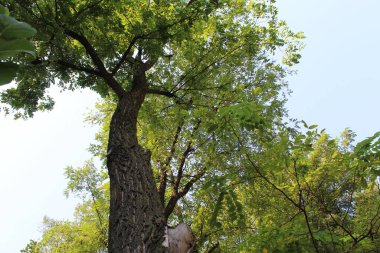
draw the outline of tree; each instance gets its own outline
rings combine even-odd
[[[107,248],[108,228],[109,200],[109,183],[106,179],[107,174],[105,169],[101,170],[96,169],[92,161],[87,161],[84,166],[77,168],[67,167],[64,172],[69,182],[65,191],[66,196],[73,195],[80,197],[83,201],[75,208],[75,221],[66,221],[56,220],[46,217],[43,219],[43,236],[35,246],[39,252],[106,252]]]
[[[272,140],[260,143],[261,150],[252,149],[246,134],[242,135],[237,123],[235,131],[236,137],[231,142],[245,147],[237,151],[230,151],[229,156],[233,154],[240,155],[240,159],[232,159],[228,167],[211,170],[217,175],[205,175],[195,188],[183,197],[176,209],[169,218],[169,224],[178,221],[191,221],[193,230],[197,238],[198,252],[259,252],[267,250],[269,252],[377,252],[380,242],[379,183],[377,178],[379,174],[379,133],[353,146],[354,133],[349,130],[344,131],[341,138],[331,139],[327,134],[316,129],[316,125],[310,126],[305,125],[305,131],[297,131],[291,128],[283,127]],[[108,211],[109,188],[105,168],[98,171],[90,160],[82,167],[74,169],[68,166],[65,173],[68,180],[66,194],[73,193],[84,200],[76,209],[76,218],[73,222],[44,219],[44,231],[42,239],[38,242],[32,241],[28,246],[41,252],[104,252],[107,234],[104,230]],[[103,112],[95,113],[93,120],[98,120],[101,114],[110,114],[101,106]],[[107,131],[102,131],[97,135],[104,142]],[[170,198],[173,187],[169,181],[167,194]],[[98,153],[99,143],[91,149]],[[157,143],[157,149],[162,148],[161,143]],[[104,126],[108,125],[105,120]]]
[[[22,253],[39,253],[38,246],[37,247],[37,242],[33,240],[30,240],[30,241],[25,248],[20,251]]]
[[[108,246],[108,252],[165,252],[161,245],[167,220],[179,202],[204,175],[214,173],[216,168],[211,159],[217,159],[218,151],[211,157],[209,152],[202,154],[203,150],[223,150],[223,145],[233,145],[228,142],[219,147],[217,142],[230,138],[231,132],[219,131],[220,135],[212,135],[228,119],[239,118],[244,126],[259,132],[272,132],[269,122],[276,122],[283,114],[281,93],[284,85],[282,79],[286,73],[285,69],[275,62],[273,54],[280,48],[285,48],[285,63],[291,65],[298,62],[299,58],[297,41],[303,34],[295,34],[288,30],[285,23],[277,20],[274,1],[175,1],[112,1],[104,0],[80,1],[32,1],[10,0],[6,6],[18,17],[33,25],[38,31],[35,40],[38,58],[20,70],[16,79],[17,87],[8,89],[1,94],[1,101],[10,105],[6,112],[14,111],[17,117],[31,117],[36,110],[52,109],[53,101],[44,91],[51,85],[56,84],[65,89],[89,88],[117,103],[109,127],[109,136],[105,155],[110,181],[110,208]],[[152,153],[139,145],[138,130],[141,134],[140,140],[149,148],[154,140],[171,145],[166,160],[154,159],[154,166],[160,176],[157,190],[151,165]],[[172,138],[159,135],[164,128],[172,129]],[[170,168],[171,164],[178,164],[176,176]],[[183,142],[177,144],[177,137],[184,134]],[[142,127],[138,129],[138,118],[143,118]],[[196,150],[199,157],[188,159]],[[153,129],[157,129],[155,137],[149,136]],[[161,155],[153,150],[153,157]],[[184,172],[188,167],[193,167],[191,171]]]
[[[317,132],[317,125],[309,126],[305,125],[305,131],[299,132],[284,126],[270,142],[262,143],[261,151],[255,152],[248,138],[236,131],[236,140],[243,147],[240,167],[245,167],[239,179],[231,183],[238,196],[229,198],[240,200],[244,211],[245,223],[250,225],[250,231],[231,236],[229,228],[226,224],[231,200],[226,200],[232,187],[225,188],[219,195],[218,202],[223,207],[218,207],[216,214],[208,212],[208,216],[219,222],[219,229],[210,226],[210,236],[227,238],[224,250],[235,253],[236,249],[252,252],[267,250],[271,252],[377,252],[380,226],[378,166],[379,134],[358,143],[355,148],[352,144],[354,134],[348,130],[344,131],[341,139],[331,139],[325,132]],[[207,220],[204,213],[200,220]],[[241,242],[237,246],[236,241]]]

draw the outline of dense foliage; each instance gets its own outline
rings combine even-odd
[[[186,196],[182,198],[170,219],[170,223],[175,224],[180,220],[190,223],[197,238],[198,252],[288,252],[376,252],[380,246],[380,200],[378,140],[379,133],[353,146],[354,133],[346,129],[340,138],[333,139],[323,132],[319,132],[315,126],[305,126],[301,132],[283,126],[271,140],[257,140],[252,144],[253,132],[240,127],[235,120],[228,123],[232,129],[220,129],[220,131],[234,132],[230,144],[218,150],[217,158],[207,163],[212,167]],[[104,169],[97,170],[91,160],[82,167],[74,169],[68,166],[65,173],[69,182],[66,193],[75,193],[84,200],[77,208],[74,221],[57,221],[45,217],[43,236],[38,243],[31,241],[38,252],[105,252],[106,225],[108,212],[108,184]],[[178,171],[173,167],[171,171],[175,181]],[[195,163],[196,155],[187,162]]]

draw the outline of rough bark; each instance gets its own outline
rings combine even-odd
[[[144,89],[140,88],[134,88],[120,99],[117,108],[112,118],[109,137],[107,166],[109,171],[111,200],[110,207],[108,253],[138,253],[142,252],[151,253],[157,253],[166,252],[165,248],[161,246],[164,238],[165,230],[165,225],[164,212],[154,180],[150,162],[150,151],[144,149],[138,144],[136,132],[137,117],[140,107],[143,102],[145,95]],[[134,80],[140,83],[145,81],[138,78]]]

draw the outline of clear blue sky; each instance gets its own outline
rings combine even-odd
[[[364,0],[360,1],[350,0],[280,0],[278,4],[280,16],[285,20],[294,31],[303,31],[307,37],[305,41],[306,47],[302,54],[301,64],[296,67],[298,71],[297,75],[289,78],[289,86],[293,93],[290,97],[287,106],[292,117],[304,120],[309,123],[318,124],[333,136],[338,136],[347,126],[357,133],[357,140],[367,137],[380,130],[380,118],[378,112],[380,105],[380,66],[379,62],[380,58],[380,37],[379,33],[380,17],[379,13],[380,1],[376,0]]]
[[[379,46],[380,4],[380,0],[329,0],[279,0],[280,17],[285,20],[294,31],[303,31],[307,37],[305,41],[306,45],[301,62],[297,67],[298,75],[289,78],[289,87],[293,92],[287,105],[291,117],[302,119],[311,124],[318,124],[333,136],[337,136],[346,126],[358,133],[358,140],[369,136],[380,129],[380,119],[378,115],[380,87],[379,66],[380,53]],[[96,96],[90,92],[60,93],[52,91],[57,101],[55,109],[49,113],[38,113],[35,118],[27,121],[17,121],[0,116],[0,196],[0,252],[9,253],[18,252],[31,239],[38,239],[44,214],[57,219],[71,219],[76,201],[71,199],[66,200],[63,194],[66,183],[62,170],[68,165],[78,166],[91,156],[86,150],[94,137],[95,129],[83,123],[83,115],[95,102]]]

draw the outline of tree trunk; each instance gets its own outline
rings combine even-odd
[[[144,100],[145,94],[144,89],[132,89],[132,91],[128,92],[120,99],[111,121],[108,147],[107,164],[110,180],[110,205],[108,253],[138,253],[142,252],[151,253],[162,253],[167,251],[161,245],[164,239],[165,227],[164,212],[154,180],[150,160],[151,153],[140,146],[137,140],[137,118],[140,107]]]

